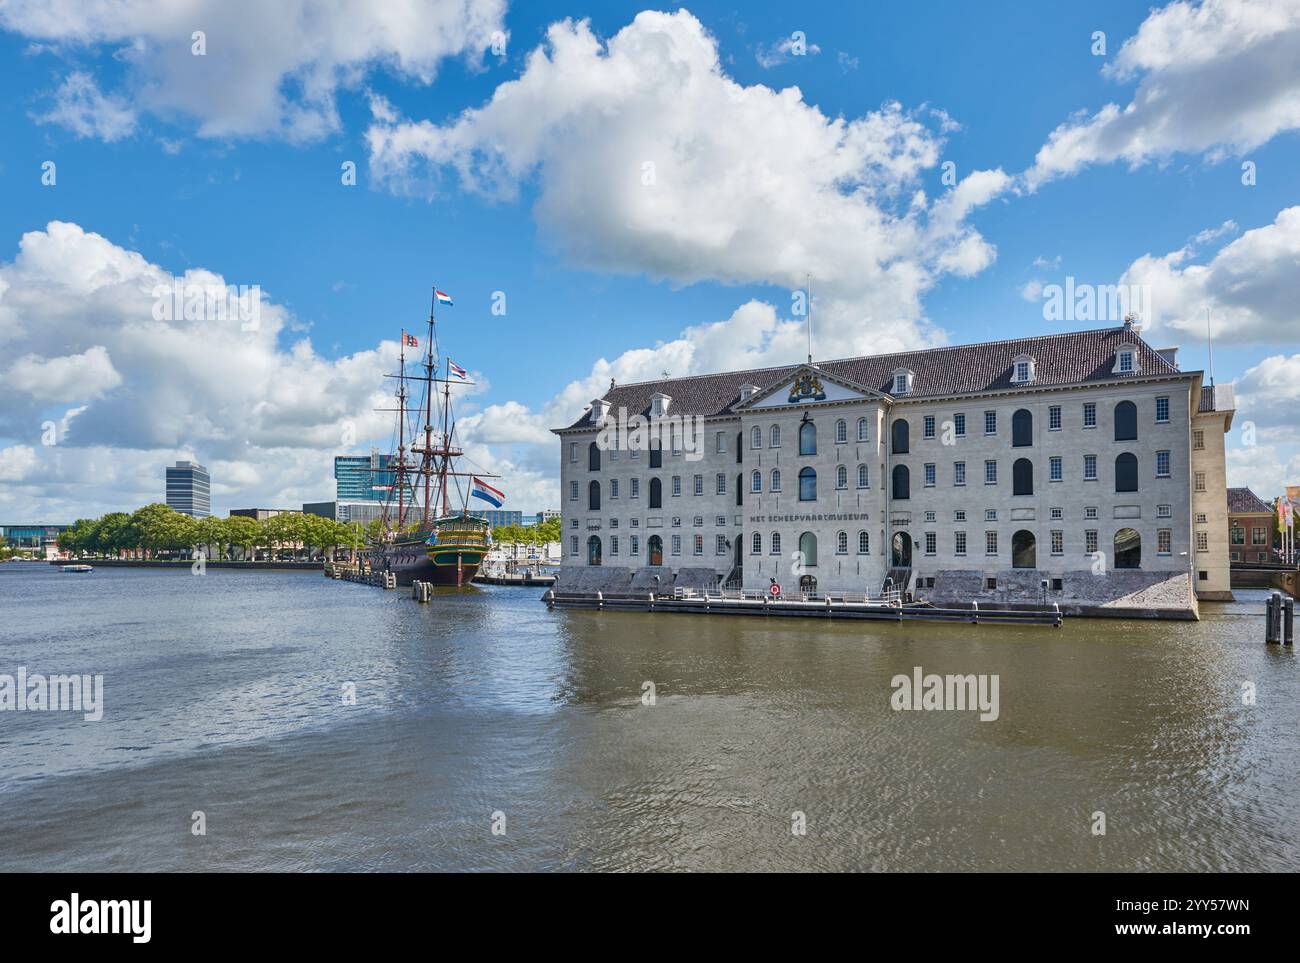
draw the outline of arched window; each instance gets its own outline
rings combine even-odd
[[[1138,461],[1136,455],[1126,452],[1117,456],[1115,460],[1115,492],[1138,492]]]
[[[743,462],[743,431],[738,431],[736,441],[736,461],[738,464]]]
[[[651,478],[649,485],[649,508],[662,508],[662,485],[659,478]]]
[[[760,427],[754,426],[751,430],[751,449],[759,449],[762,445],[762,432]]]
[[[900,418],[893,421],[891,428],[891,449],[894,454],[905,454],[909,452],[909,425],[905,419]]]
[[[816,429],[815,424],[811,421],[805,421],[800,425],[799,432],[799,455],[815,455],[817,451]]]
[[[1013,568],[1024,569],[1032,569],[1036,567],[1036,542],[1034,534],[1027,530],[1018,530],[1012,537],[1012,560]]]
[[[743,505],[743,473],[737,475],[735,481],[735,488],[736,498],[735,502],[737,506]]]
[[[779,532],[773,532],[770,537],[770,552],[774,555],[781,555],[781,536]]]
[[[862,488],[869,488],[869,470],[867,464],[859,464],[857,471],[857,487]]]
[[[847,422],[843,419],[838,419],[835,425],[835,437],[836,443],[847,443]]]
[[[1013,463],[1013,495],[1032,495],[1034,491],[1033,464],[1028,458],[1020,458]]]
[[[756,470],[751,472],[751,492],[758,493],[762,491],[762,475],[760,471]]]
[[[663,544],[660,535],[651,535],[647,542],[648,560],[648,564],[654,566],[659,566],[663,564]]]
[[[846,532],[842,531],[837,533],[836,542],[836,553],[842,555],[848,554],[848,536]]]
[[[601,454],[596,442],[592,441],[589,445],[588,454],[589,471],[596,471],[600,470],[601,464]]]
[[[1138,439],[1137,420],[1137,409],[1134,403],[1128,400],[1119,402],[1115,407],[1114,414],[1114,441],[1134,440]]]
[[[1114,569],[1140,569],[1141,553],[1141,541],[1140,534],[1132,528],[1125,528],[1116,532],[1114,539]]]
[[[817,564],[817,538],[812,532],[805,532],[800,535],[799,542],[799,549],[804,567],[815,567]]]
[[[779,469],[773,469],[771,473],[770,491],[775,492],[781,492],[781,474]]]
[[[858,537],[858,554],[869,554],[869,533],[866,531],[860,531]]]
[[[1014,414],[1012,420],[1012,447],[1030,447],[1033,443],[1033,418],[1031,412],[1026,409],[1019,409]]]
[[[589,537],[587,544],[587,564],[593,566],[600,566],[602,563],[602,554],[601,541],[599,536],[593,535]]]
[[[589,510],[599,510],[601,506],[601,491],[599,481],[592,480],[589,484],[589,499]]]
[[[866,442],[869,440],[868,433],[868,421],[866,417],[860,417],[857,422],[857,438],[858,442]]]
[[[837,489],[843,489],[847,488],[848,477],[847,466],[839,465],[836,471],[836,485]]]
[[[779,425],[772,425],[769,434],[769,447],[773,448],[777,448],[781,447],[781,431]]]
[[[910,474],[907,465],[896,465],[892,472],[892,498],[900,500],[905,499],[910,499]]]
[[[762,541],[761,534],[757,532],[753,532],[751,539],[751,553],[757,555],[762,554]]]
[[[804,467],[799,474],[799,501],[815,501],[817,497],[816,484],[816,471],[810,467]]]

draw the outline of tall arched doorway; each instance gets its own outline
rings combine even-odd
[[[593,566],[600,566],[602,563],[602,554],[601,541],[598,536],[593,535],[589,537],[587,545],[588,553],[588,565]]]
[[[659,535],[651,535],[648,541],[648,564],[654,566],[659,566],[663,564],[663,549],[662,540]]]
[[[1014,533],[1012,540],[1012,560],[1013,568],[1022,569],[1036,569],[1036,540],[1034,534],[1027,530],[1020,530]]]
[[[1139,532],[1131,528],[1125,528],[1118,531],[1114,538],[1114,569],[1139,569],[1141,558],[1141,538]]]
[[[912,557],[912,541],[908,532],[900,531],[894,534],[891,544],[891,566],[898,568],[910,568]]]
[[[818,563],[817,556],[817,540],[816,535],[810,532],[805,532],[800,535],[799,542],[799,551],[801,558],[801,562],[804,567],[816,567]]]

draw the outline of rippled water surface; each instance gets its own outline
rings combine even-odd
[[[103,569],[82,577],[35,564],[0,564],[0,671],[104,673],[106,708],[99,723],[71,713],[0,711],[0,870],[823,869],[1299,870],[1300,851],[1300,668],[1293,650],[1262,643],[1263,593],[1241,593],[1238,604],[1204,606],[1199,624],[1068,620],[1064,628],[864,623],[546,611],[536,589],[446,590],[431,603],[306,573],[175,572]],[[1000,719],[982,723],[972,712],[895,712],[890,680],[916,666],[930,673],[995,673],[999,676]],[[195,811],[206,816],[207,836],[190,833]],[[790,832],[795,812],[806,814],[807,835]],[[1106,835],[1091,833],[1095,812],[1105,812]],[[642,705],[644,682],[655,684],[656,705]],[[1244,683],[1255,685],[1255,705],[1242,704]],[[504,835],[493,835],[493,813],[504,814]],[[347,682],[355,685],[356,705],[342,698]]]

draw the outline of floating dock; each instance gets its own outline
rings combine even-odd
[[[846,596],[776,598],[727,592],[715,594],[675,593],[671,595],[607,596],[602,593],[567,593],[550,590],[542,596],[549,609],[565,608],[765,617],[781,616],[889,621],[922,621],[1043,625],[1060,628],[1064,616],[1057,604],[1008,608],[981,607],[977,601],[968,606],[940,608],[926,603],[901,603]]]

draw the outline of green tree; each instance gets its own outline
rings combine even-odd
[[[231,516],[221,521],[227,544],[239,547],[245,560],[250,559],[261,536],[261,528],[256,520],[245,516]]]

